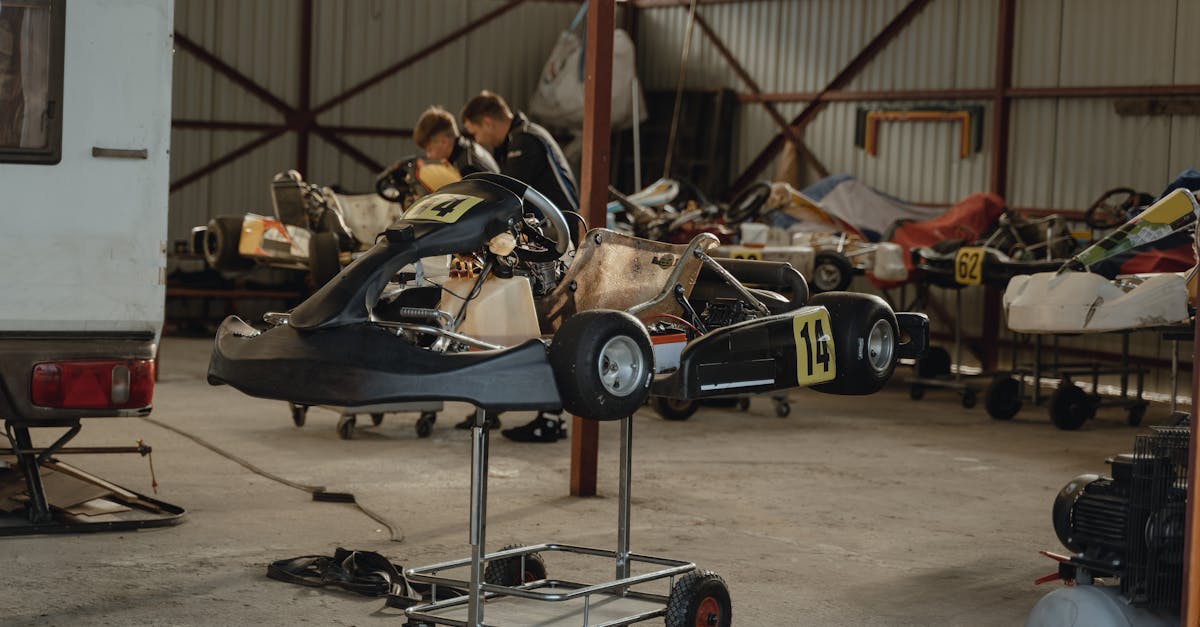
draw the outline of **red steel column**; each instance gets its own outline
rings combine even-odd
[[[605,225],[610,165],[612,72],[615,0],[593,0],[588,4],[585,59],[585,101],[583,140],[583,153],[580,196],[582,213],[591,225],[601,226]],[[576,416],[572,420],[571,445],[570,493],[575,496],[593,496],[596,492],[598,445],[598,424],[594,421],[582,419]]]

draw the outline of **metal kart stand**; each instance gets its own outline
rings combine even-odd
[[[926,389],[933,388],[955,390],[961,397],[962,407],[969,409],[975,406],[980,387],[965,380],[960,370],[962,343],[962,289],[955,289],[955,307],[953,361],[944,350],[936,351],[931,347],[926,357],[918,360],[916,369],[917,375],[905,380],[909,385],[910,397],[914,400],[920,400],[924,396]]]
[[[1058,362],[1058,335],[1052,336],[1053,347],[1051,364],[1044,363],[1043,335],[1034,335],[1034,357],[1031,364],[1018,366],[1015,346],[1013,356],[1013,369],[1006,373],[997,373],[986,393],[985,402],[989,415],[998,420],[1010,420],[1020,409],[1025,399],[1029,399],[1035,406],[1043,402],[1041,383],[1045,377],[1061,379],[1057,389],[1049,395],[1049,412],[1052,422],[1061,429],[1074,430],[1093,417],[1098,408],[1108,406],[1122,407],[1127,411],[1127,421],[1130,426],[1139,426],[1149,404],[1144,398],[1144,378],[1149,369],[1132,366],[1130,362],[1129,335],[1132,331],[1122,331],[1122,354],[1120,363],[1112,366],[1103,366],[1096,362],[1078,363]],[[1096,390],[1102,375],[1120,375],[1121,394],[1116,397],[1102,397]],[[1093,392],[1089,395],[1072,380],[1090,377]],[[1130,389],[1130,377],[1136,377],[1135,390]],[[1033,385],[1026,385],[1026,376],[1032,377]]]
[[[679,602],[675,596],[692,592],[686,586],[676,586],[676,578],[697,571],[694,563],[630,553],[630,507],[632,420],[628,417],[621,420],[620,475],[618,504],[617,545],[616,551],[549,543],[513,548],[489,554],[485,553],[488,454],[489,433],[484,427],[485,412],[477,409],[473,430],[470,529],[471,557],[407,570],[404,574],[410,581],[431,584],[431,602],[407,608],[408,627],[435,625],[478,627],[485,625],[574,625],[616,627],[668,615],[668,607]],[[543,577],[534,579],[526,566],[536,553],[561,552],[613,560],[616,577],[610,581],[588,584]],[[518,562],[515,581],[486,582],[484,563],[496,564],[498,559]],[[702,624],[721,625],[729,624],[728,606],[722,607],[710,596],[698,604],[707,617]],[[670,582],[671,596],[634,591],[631,587],[664,578]],[[647,574],[631,575],[633,561],[663,567]],[[464,594],[440,601],[438,587],[468,591]],[[469,578],[446,576],[445,572],[469,567]]]
[[[368,414],[374,426],[380,426],[386,413],[411,412],[418,412],[419,416],[415,424],[415,430],[418,437],[425,438],[431,435],[438,413],[443,410],[443,402],[409,402],[353,407],[322,406],[339,414],[336,429],[340,439],[353,439],[357,423],[357,415]],[[304,426],[310,406],[293,403],[288,403],[294,424],[298,427]]]

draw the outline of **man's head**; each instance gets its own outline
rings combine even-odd
[[[448,160],[452,154],[455,142],[459,134],[454,116],[440,106],[430,106],[420,117],[413,131],[413,139],[417,146],[424,151],[427,159],[442,160]]]
[[[494,149],[504,143],[514,117],[511,110],[502,97],[487,90],[483,90],[480,94],[472,99],[464,106],[461,115],[465,129],[470,133],[479,144],[489,149]]]

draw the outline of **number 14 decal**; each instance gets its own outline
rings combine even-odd
[[[833,352],[834,340],[830,332],[831,326],[827,311],[823,308],[814,308],[798,315],[793,320],[797,360],[797,385],[807,385],[833,380],[836,376],[836,365]]]

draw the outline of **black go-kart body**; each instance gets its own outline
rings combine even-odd
[[[332,404],[349,407],[424,400],[462,400],[489,411],[565,409],[588,419],[615,419],[630,415],[650,395],[692,399],[811,386],[833,394],[874,393],[890,376],[898,357],[919,355],[927,344],[928,322],[923,314],[896,313],[878,297],[840,293],[809,297],[803,278],[787,264],[738,260],[714,260],[706,254],[718,244],[712,235],[700,235],[687,245],[663,244],[596,228],[570,244],[565,220],[546,199],[512,178],[481,173],[447,186],[413,206],[366,252],[292,312],[268,317],[273,326],[262,331],[232,316],[218,330],[209,369],[209,382],[228,384],[250,395],[307,405]],[[530,292],[536,308],[536,336],[504,346],[459,333],[464,316],[485,325],[494,313],[471,301],[490,281]],[[456,314],[438,309],[448,287],[414,283],[400,271],[424,259],[447,255],[476,263],[473,287]],[[649,334],[675,333],[687,340],[673,365],[656,364]],[[788,298],[757,285],[790,291]]]

